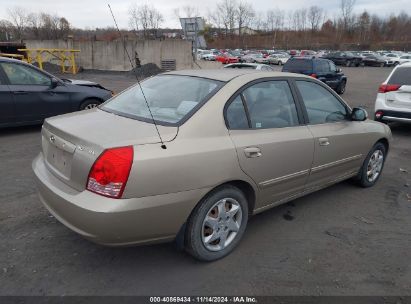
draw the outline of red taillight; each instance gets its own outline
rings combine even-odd
[[[311,74],[308,76],[315,78],[317,78],[317,75],[315,74]]]
[[[384,113],[381,111],[377,111],[375,114],[376,119],[381,119]]]
[[[393,84],[380,84],[378,92],[381,93],[385,93],[389,92],[396,91],[401,87],[401,85]]]
[[[128,147],[124,147],[109,149],[104,151],[95,162],[92,167],[89,174],[87,184],[87,190],[105,196],[115,198],[121,198],[128,179],[133,160],[133,147],[129,146]]]

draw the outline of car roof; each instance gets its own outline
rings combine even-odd
[[[261,71],[253,69],[254,70],[246,69],[204,69],[200,70],[184,70],[168,72],[162,75],[177,75],[199,77],[206,78],[215,80],[220,81],[227,82],[237,77],[250,74],[254,74],[254,78],[256,79],[270,77],[303,77],[310,78],[310,77],[300,74],[281,72]]]
[[[236,66],[256,66],[254,67],[263,66],[268,66],[267,64],[255,63],[231,63],[233,64],[228,64],[223,67]]]
[[[26,63],[20,60],[6,57],[1,57],[0,55],[0,61],[7,62],[13,62],[22,63]]]

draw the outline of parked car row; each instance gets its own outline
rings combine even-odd
[[[317,52],[312,50],[303,50],[299,51],[295,50],[248,50],[244,51],[239,49],[233,50],[228,49],[220,50],[212,49],[214,50],[199,50],[197,58],[212,61],[218,61],[224,64],[240,62],[270,64],[276,64],[281,65],[285,64],[290,57],[300,56],[308,57],[323,58],[331,60],[337,65],[350,67],[369,66],[376,66],[380,67],[389,66],[395,66],[402,63],[411,62],[411,54],[395,51],[390,52],[386,51],[373,52],[369,51],[335,51],[321,50]]]

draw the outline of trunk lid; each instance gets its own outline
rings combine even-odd
[[[92,110],[77,112],[50,118],[45,120],[42,130],[42,149],[46,165],[51,172],[61,180],[75,189],[81,191],[85,189],[89,172],[95,161],[104,150],[108,148],[136,145],[161,143],[154,125],[154,124],[123,117],[97,109]],[[172,141],[177,135],[178,131],[178,127],[158,126],[159,130],[164,142]]]

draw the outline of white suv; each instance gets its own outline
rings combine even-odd
[[[375,120],[385,122],[395,121],[400,122],[411,123],[411,63],[405,63],[395,67],[385,82],[380,85],[375,105]]]

